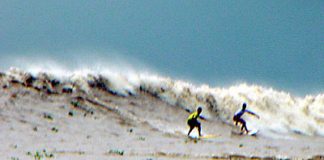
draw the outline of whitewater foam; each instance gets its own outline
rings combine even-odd
[[[209,119],[219,119],[228,124],[233,126],[232,117],[237,110],[240,109],[243,102],[248,103],[248,109],[258,114],[262,118],[258,119],[251,116],[242,116],[247,122],[248,128],[255,128],[259,129],[259,133],[268,136],[286,136],[292,134],[299,134],[311,136],[324,136],[324,94],[320,94],[312,96],[298,97],[293,96],[288,93],[256,85],[249,85],[244,83],[226,88],[213,88],[207,85],[196,86],[188,82],[182,81],[147,73],[143,73],[127,72],[129,73],[114,72],[110,70],[105,70],[98,72],[90,70],[68,71],[64,72],[64,76],[60,77],[49,72],[44,73],[38,72],[37,74],[33,73],[24,72],[18,69],[13,68],[5,74],[23,83],[25,76],[31,74],[36,77],[42,74],[68,82],[72,83],[74,88],[88,93],[91,92],[91,84],[100,82],[111,91],[122,96],[132,96],[137,94],[141,91],[149,93],[172,105],[178,106],[191,111],[195,110],[199,106],[203,106],[203,116]]]

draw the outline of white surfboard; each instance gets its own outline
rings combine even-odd
[[[259,130],[258,129],[254,129],[250,131],[249,131],[248,135],[252,136],[256,136],[256,134],[257,134]]]

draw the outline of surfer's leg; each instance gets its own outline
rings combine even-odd
[[[241,124],[242,123],[241,131],[243,131],[244,128],[247,133],[249,132],[247,128],[245,120],[241,119],[240,120]]]
[[[235,116],[234,115],[233,120],[234,122],[236,126],[237,126],[240,121],[240,118],[239,118]]]
[[[201,125],[198,121],[197,123],[198,131],[199,132],[199,136],[201,136]]]
[[[189,133],[188,131],[188,136],[189,136],[191,132],[194,128],[195,127],[190,126]]]
[[[238,121],[242,124],[241,129],[242,132],[245,127],[246,122],[242,119],[240,118]]]
[[[246,124],[245,127],[246,133],[249,133],[249,129],[248,131]]]
[[[244,122],[241,121],[241,120],[239,121],[241,124],[241,132],[243,130],[244,126]]]
[[[188,133],[188,137],[189,136],[191,132],[194,128],[195,127],[193,123],[191,122],[193,121],[188,121],[187,124],[188,124],[190,128]]]

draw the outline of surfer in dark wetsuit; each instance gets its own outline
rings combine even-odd
[[[261,118],[258,115],[248,110],[246,110],[246,103],[243,103],[242,109],[240,111],[236,112],[233,118],[233,120],[235,123],[235,125],[239,125],[237,124],[240,123],[242,124],[241,130],[242,132],[244,128],[246,132],[249,133],[248,129],[247,129],[245,120],[240,117],[242,117],[244,113],[248,113],[257,117],[257,118]]]
[[[202,113],[202,108],[200,107],[198,107],[197,111],[194,112],[190,114],[187,120],[187,124],[188,124],[190,128],[188,133],[188,137],[189,136],[192,130],[196,127],[198,128],[199,136],[201,136],[201,126],[199,121],[197,120],[198,118],[205,119],[205,118],[200,116],[201,111]]]

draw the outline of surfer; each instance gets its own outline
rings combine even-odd
[[[240,117],[242,117],[244,113],[248,113],[252,115],[258,117],[256,118],[261,118],[256,114],[251,111],[247,110],[246,109],[246,105],[247,107],[246,103],[243,103],[242,109],[240,111],[236,112],[233,118],[233,120],[235,123],[235,125],[239,125],[237,124],[240,123],[242,124],[241,130],[242,132],[244,128],[246,132],[249,133],[249,129],[248,131],[245,120]]]
[[[201,125],[199,121],[198,120],[197,121],[198,117],[202,119],[206,119],[205,118],[200,116],[201,111],[202,113],[202,109],[203,108],[199,107],[196,109],[198,110],[190,114],[187,120],[187,124],[188,124],[190,128],[188,133],[188,137],[189,136],[192,130],[196,127],[198,128],[199,136],[201,136]]]

